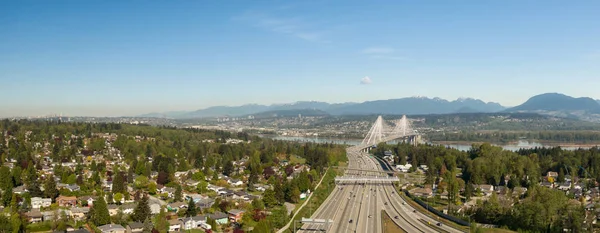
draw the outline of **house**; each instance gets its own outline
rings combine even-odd
[[[80,208],[71,208],[70,213],[70,217],[75,220],[78,221],[80,221],[85,220],[86,216],[90,209],[89,207],[82,207]]]
[[[141,233],[143,231],[144,225],[143,223],[137,222],[129,222],[126,228],[126,232],[129,233]]]
[[[559,190],[566,191],[570,189],[571,185],[571,183],[569,182],[565,182],[561,184],[558,187]]]
[[[410,189],[410,193],[414,195],[419,197],[423,197],[427,198],[432,196],[433,194],[432,189],[430,188],[416,188],[411,190]]]
[[[215,212],[214,214],[210,214],[206,216],[209,218],[215,220],[217,224],[221,225],[228,224],[228,217],[230,217],[226,214],[221,212]]]
[[[185,183],[187,186],[195,187],[201,182],[193,180],[192,179],[188,179]]]
[[[80,187],[76,184],[72,184],[74,185],[67,185],[65,188],[72,192],[77,191],[81,190],[80,189]]]
[[[32,197],[31,200],[31,204],[32,208],[37,209],[48,207],[52,204],[52,199],[50,198],[44,198],[36,197]]]
[[[186,194],[186,198],[187,200],[191,199],[195,202],[197,202],[201,200],[202,198],[203,200],[203,196],[199,194]]]
[[[43,220],[43,216],[41,212],[39,211],[33,210],[35,211],[30,211],[25,213],[25,215],[29,223],[35,223],[42,222]]]
[[[52,221],[56,219],[60,218],[61,215],[64,214],[64,216],[68,216],[68,215],[67,211],[63,209],[58,209],[60,210],[51,211],[47,211],[41,212],[43,220],[44,221]]]
[[[80,205],[83,206],[92,206],[94,201],[98,198],[95,196],[82,196],[77,198]]]
[[[547,181],[543,181],[540,183],[540,187],[541,186],[549,188],[553,188],[554,186],[554,184]]]
[[[60,195],[57,199],[56,197],[56,203],[61,207],[71,207],[75,206],[77,202],[77,198],[74,196],[64,196]]]
[[[405,165],[396,165],[396,170],[407,173],[412,167],[412,164],[408,163]]]
[[[126,203],[120,206],[120,207],[123,213],[126,214],[132,214],[136,206],[136,204],[132,203]]]
[[[176,190],[175,188],[165,187],[164,187],[159,190],[161,194],[165,194],[164,193],[168,194],[168,197],[171,198],[173,197]]]
[[[218,193],[220,189],[221,190],[225,188],[217,186],[210,184],[207,187],[207,189]]]
[[[550,171],[547,173],[547,177],[553,177],[555,180],[558,176],[558,173],[556,172]]]
[[[167,205],[167,210],[170,211],[176,212],[180,210],[178,209],[183,209],[188,208],[187,203],[181,202],[175,202]]]
[[[87,229],[83,228],[81,228],[76,230],[70,231],[67,232],[69,233],[90,233]]]
[[[242,210],[237,209],[233,209],[229,211],[228,212],[229,216],[229,220],[232,222],[237,222],[241,221],[244,211]]]
[[[491,195],[494,191],[494,186],[485,184],[481,185],[475,185],[475,189],[478,189],[486,195]]]
[[[240,186],[244,184],[241,180],[237,179],[229,179],[228,182],[229,184],[238,187],[236,186]]]
[[[184,230],[189,230],[203,227],[203,224],[206,224],[207,220],[206,216],[193,216],[195,217],[182,218],[181,221],[182,226],[180,227]]]
[[[204,198],[206,199],[202,199],[196,203],[196,206],[203,210],[206,209],[211,208],[215,201],[213,200],[215,199],[208,198]]]
[[[119,206],[115,204],[111,204],[107,206],[109,213],[110,216],[113,216],[117,214],[119,210]]]
[[[248,195],[249,194],[243,191],[235,191],[233,197],[234,199],[238,199],[249,200]]]
[[[181,228],[181,224],[178,219],[172,219],[168,221],[169,223],[169,232],[179,232]]]
[[[98,229],[103,233],[126,233],[126,229],[120,225],[116,224],[108,224],[106,225],[98,226]]]
[[[23,185],[13,188],[12,192],[16,194],[19,194],[20,195],[25,193],[28,192],[28,191],[24,185]]]

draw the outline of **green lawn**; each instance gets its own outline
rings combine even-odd
[[[291,155],[290,158],[290,164],[304,164],[306,161],[306,159],[299,157],[295,155]]]

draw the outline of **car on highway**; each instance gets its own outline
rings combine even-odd
[[[435,225],[440,226],[442,226],[442,224],[443,223],[439,222]]]
[[[399,219],[399,216],[396,216],[393,218],[398,219]]]
[[[351,219],[350,218],[349,223],[352,223],[354,221]]]
[[[386,203],[385,201],[384,205],[388,205],[387,201]]]
[[[368,215],[368,218],[372,218],[372,215]]]

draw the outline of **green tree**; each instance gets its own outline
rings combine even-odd
[[[233,165],[232,161],[229,161],[225,162],[225,164],[223,168],[223,174],[227,176],[230,176],[232,173],[234,169],[234,165]]]
[[[151,221],[150,218],[146,218],[143,223],[144,226],[143,227],[142,233],[151,233],[153,229],[153,226]]]
[[[255,210],[262,210],[266,207],[265,206],[262,200],[260,199],[254,199],[251,204],[252,204],[252,208]]]
[[[292,187],[290,195],[290,199],[293,203],[297,203],[299,202],[299,198],[301,193],[298,187],[297,186],[293,186],[295,187]]]
[[[13,232],[12,231],[12,224],[9,218],[8,218],[4,215],[0,215],[0,232],[5,233]]]
[[[217,231],[218,227],[218,225],[216,221],[217,220],[215,220],[211,218],[207,218],[207,225],[208,223],[211,227],[213,231]]]
[[[123,193],[126,191],[125,188],[125,181],[122,172],[116,172],[113,177],[112,191],[115,193]]]
[[[195,204],[195,203],[191,197],[190,200],[188,203],[188,207],[185,213],[186,218],[187,217],[191,217],[196,216],[198,211],[197,212],[197,208]]]
[[[182,189],[181,185],[177,185],[176,190],[174,194],[174,200],[175,202],[183,200],[182,199]]]
[[[98,199],[95,202],[94,200],[94,204],[91,208],[90,212],[92,213],[91,217],[91,221],[97,226],[105,225],[110,223],[110,217],[108,209],[107,204],[104,198],[103,199],[104,195],[100,195]]]
[[[12,175],[9,167],[5,166],[1,166],[3,167],[0,167],[0,187],[2,190],[6,190],[10,188],[13,188]]]
[[[157,193],[157,184],[154,182],[150,182],[148,186],[148,193],[152,195]]]
[[[75,184],[77,181],[77,176],[74,174],[70,174],[66,180],[66,183],[69,184]]]
[[[252,231],[252,233],[269,233],[273,232],[273,228],[271,223],[269,220],[265,219],[264,219],[260,221],[259,221],[255,228]]]
[[[134,187],[138,189],[143,189],[147,188],[150,182],[149,181],[148,177],[141,175],[140,175],[136,177],[133,183],[134,183]]]
[[[197,186],[197,192],[201,194],[205,193],[209,190],[207,189],[208,187],[208,183],[205,181],[203,180],[199,182]]]
[[[120,193],[119,193],[115,193],[113,197],[117,204],[121,204],[122,199],[123,201],[124,195]]]
[[[157,214],[154,221],[155,229],[160,233],[168,233],[169,228],[169,224],[166,218],[166,213],[163,207],[161,207],[160,212],[158,215]]]
[[[275,196],[275,191],[271,189],[267,189],[263,194],[263,200],[264,204],[268,207],[273,207],[279,204]]]
[[[136,207],[131,217],[133,221],[140,222],[142,222],[151,216],[151,210],[149,204],[149,199],[148,195],[144,195],[138,202]]]
[[[47,177],[44,183],[44,193],[45,197],[50,198],[52,198],[53,203],[59,194],[59,192],[56,187],[56,183],[54,177],[51,175]]]

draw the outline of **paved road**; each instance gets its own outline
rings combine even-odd
[[[431,233],[438,232],[434,226],[438,222],[418,212],[413,212],[413,208],[408,205],[395,190],[393,184],[366,183],[360,183],[337,185],[328,198],[312,215],[311,218],[316,219],[334,220],[330,226],[323,224],[304,224],[298,232],[317,232],[321,231],[334,232],[346,232],[382,233],[381,218],[381,210],[385,211],[397,225],[407,232],[416,232]],[[354,169],[373,170],[383,170],[377,161],[367,154],[359,152],[349,148],[347,151],[349,161],[348,168]],[[363,176],[382,176],[382,173],[377,173],[365,171],[357,171],[347,170],[344,175]],[[449,232],[462,232],[442,224],[441,228]],[[423,223],[420,218],[432,224]]]

